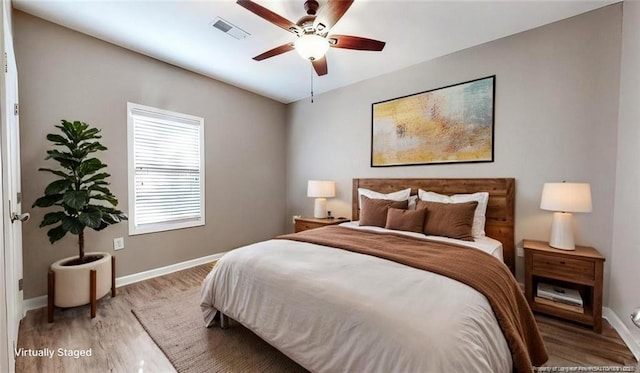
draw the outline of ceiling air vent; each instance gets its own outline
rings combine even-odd
[[[212,25],[214,27],[234,38],[240,40],[244,39],[251,34],[246,32],[238,27],[223,19],[218,16],[214,21]]]

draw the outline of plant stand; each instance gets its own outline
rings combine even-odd
[[[51,270],[48,271],[48,301],[47,312],[48,322],[51,323],[54,321],[54,312],[55,304],[54,306],[55,294],[55,273]],[[91,269],[89,278],[90,286],[89,285],[90,293],[90,314],[91,318],[95,318],[97,305],[96,292],[96,287],[97,283],[96,278],[96,269]],[[111,297],[115,297],[116,293],[115,268],[116,270],[115,256],[111,256]]]

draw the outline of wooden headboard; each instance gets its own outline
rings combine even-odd
[[[358,188],[364,188],[383,193],[388,193],[408,188],[412,188],[411,195],[417,194],[419,189],[425,190],[447,195],[471,193],[485,191],[489,193],[489,200],[486,215],[485,231],[487,236],[501,241],[503,248],[503,256],[505,264],[510,268],[511,272],[515,274],[515,238],[514,234],[515,224],[515,178],[446,179],[405,179],[365,178],[363,179],[353,179],[352,200],[352,220],[359,220]]]

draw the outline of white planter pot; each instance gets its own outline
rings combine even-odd
[[[90,303],[90,270],[96,269],[96,299],[99,299],[111,291],[111,254],[104,252],[91,252],[84,255],[87,256],[102,256],[101,259],[85,264],[69,266],[64,266],[63,264],[78,257],[75,256],[62,259],[52,264],[51,269],[55,275],[55,293],[54,302],[55,306],[65,308],[83,305]]]

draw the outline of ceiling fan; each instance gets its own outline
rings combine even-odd
[[[237,0],[238,4],[269,22],[298,36],[296,40],[276,47],[252,58],[258,62],[295,49],[302,57],[311,61],[314,69],[319,76],[326,75],[328,71],[325,53],[331,47],[336,48],[371,51],[380,51],[385,47],[385,42],[356,36],[342,35],[329,35],[329,31],[343,16],[352,4],[354,0],[329,0],[321,8],[317,0],[305,0],[304,5],[307,14],[294,23],[250,0]]]

